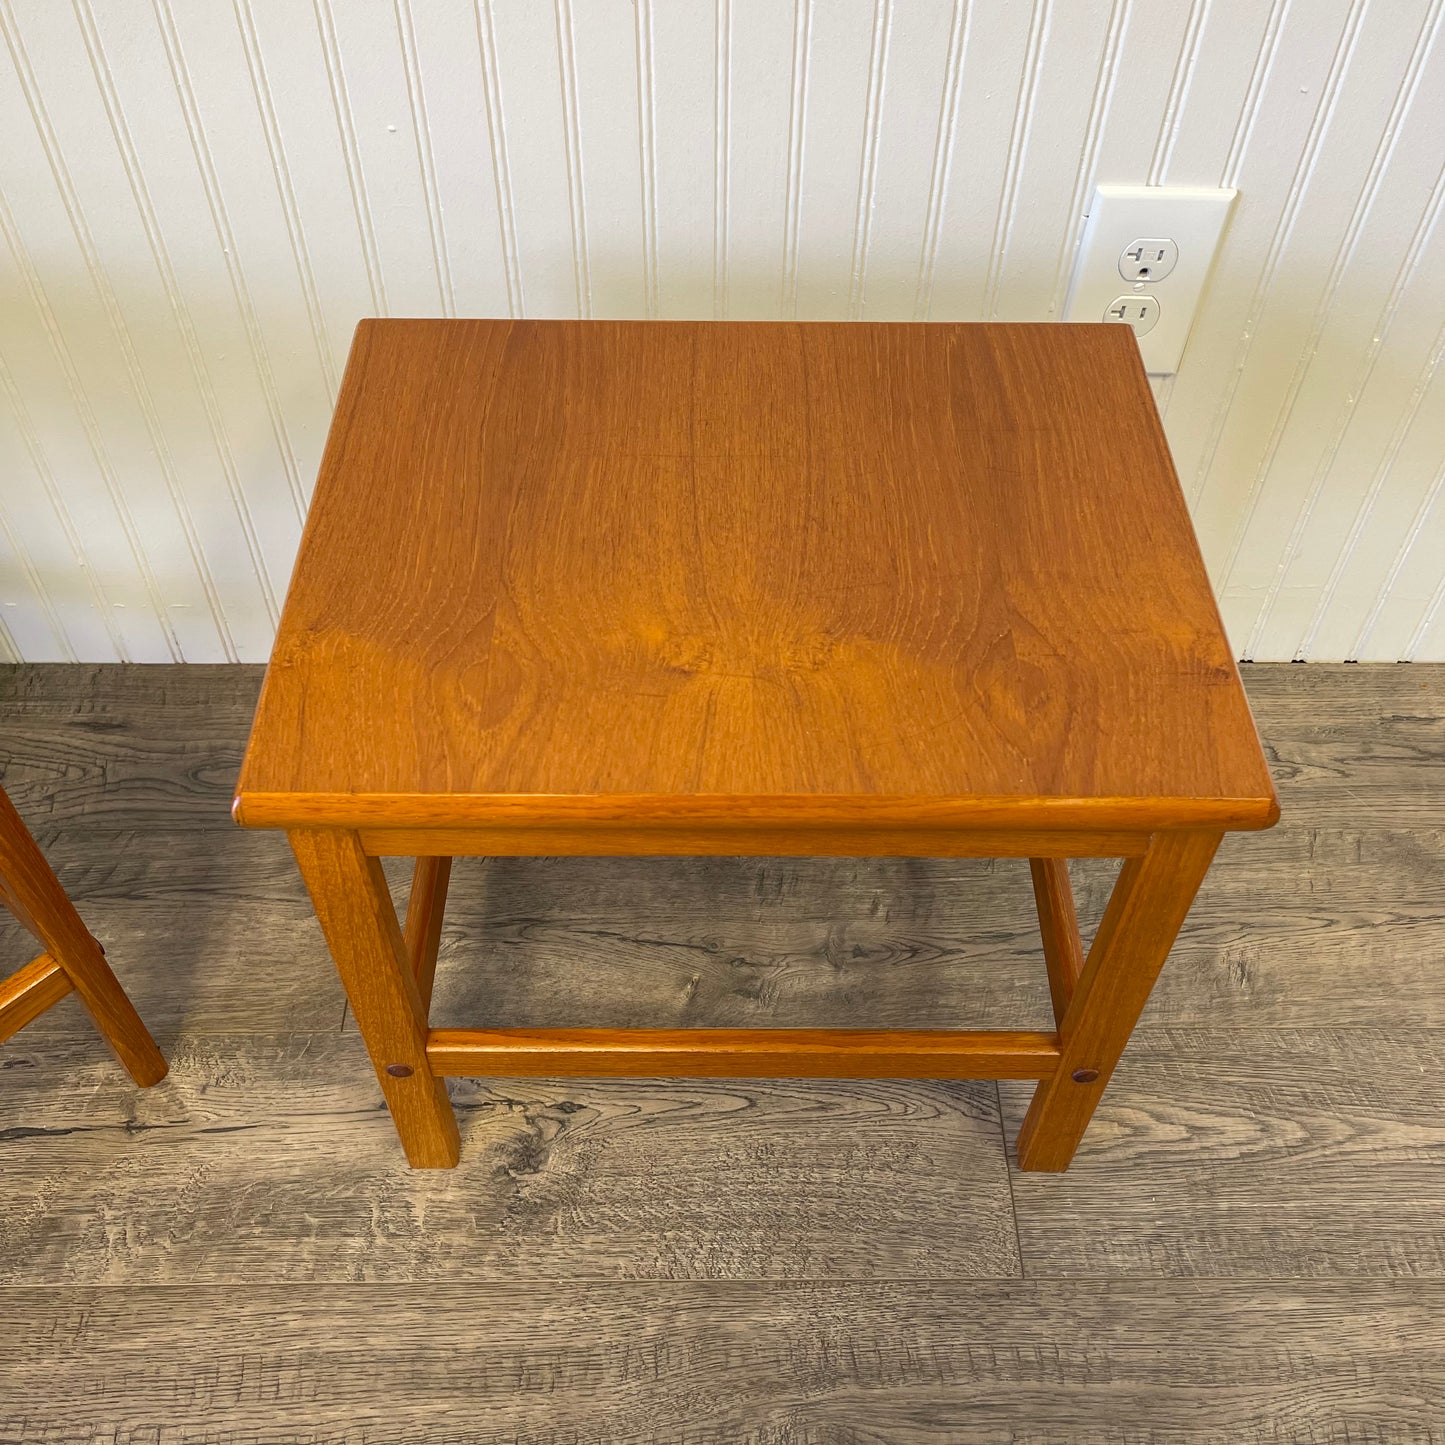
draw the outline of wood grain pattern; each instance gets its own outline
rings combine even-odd
[[[28,665],[0,668],[0,698],[7,719],[0,733],[0,761],[7,789],[39,835],[82,818],[87,826],[178,828],[213,826],[217,810],[228,809],[263,673],[261,667],[81,667]],[[1324,831],[1438,829],[1445,786],[1435,783],[1431,763],[1445,748],[1445,684],[1440,666],[1312,665],[1294,667],[1255,665],[1240,670],[1267,737],[1269,766],[1289,790],[1293,820]],[[1267,850],[1278,830],[1244,843]]]
[[[237,831],[220,807],[212,811],[209,834],[190,816],[177,828],[62,827],[43,830],[37,837],[143,1019],[163,1049],[184,1033],[308,1033],[339,1028],[346,1010],[344,993],[284,835]],[[55,1037],[93,1035],[93,1027],[80,1010],[67,1003],[31,1027]],[[0,914],[0,958],[23,957],[30,947],[27,934]]]
[[[1044,1079],[1020,1142],[1020,1168],[1065,1169],[1224,829],[1270,827],[1280,811],[1134,345],[1108,327],[363,321],[358,327],[232,810],[239,824],[288,828],[387,1097],[413,1164],[455,1164],[455,1126],[445,1094],[420,1076],[435,954],[419,932],[407,970],[383,873],[366,853],[886,854],[1020,852],[1045,870],[1039,910],[1062,1038],[1054,1073],[1037,1074],[1038,1042],[990,1036],[929,1046],[946,1078],[969,1056],[985,1078],[1025,1070]],[[858,1071],[864,1056],[913,1078],[923,1064],[917,1040],[750,1040],[729,1058],[723,1040],[473,1033],[438,1044],[438,1072],[515,1070],[571,1073],[591,1061],[611,1072]],[[1071,985],[1078,944],[1047,866],[1079,831],[1090,854],[1105,833],[1186,828],[1127,858],[1115,897],[1141,890],[1144,906],[1109,906],[1093,961]],[[1021,833],[1011,850],[988,833]]]
[[[421,857],[416,860],[406,910],[404,940],[406,954],[416,980],[423,1014],[428,1010],[432,994],[451,868],[450,857]]]
[[[172,1074],[158,1090],[135,1091],[113,1066],[66,1043],[47,1046],[36,1025],[5,1044],[0,1075],[0,1163],[7,1207],[0,1214],[0,1282],[160,1282],[546,1280],[681,1278],[822,1279],[1017,1277],[1018,1267],[995,1085],[976,1081],[452,1080],[463,1147],[455,1170],[403,1168],[392,1123],[366,1077],[366,1050],[355,1034],[185,1037],[171,1049]]]
[[[1076,908],[1066,860],[1030,857],[1030,871],[1055,1021],[1061,1023],[1066,1014],[1084,965]]]
[[[28,918],[19,900],[6,886],[3,878],[0,878],[0,908],[2,908],[30,931]]]
[[[0,764],[8,793],[38,835],[51,826],[83,821],[86,827],[213,828],[216,811],[228,808],[262,676],[260,667],[83,667],[0,668],[0,702],[5,722],[0,731]]]
[[[1244,1029],[1234,1032],[1206,1029],[1139,1029],[1067,1175],[1016,1174],[1012,1178],[1025,1272],[1042,1277],[1318,1276],[1445,1275],[1445,1092],[1435,1074],[1445,1066],[1445,1032],[1401,1029]],[[1000,1084],[1009,1127],[1025,1113],[1028,1086]]]
[[[920,824],[854,826],[810,820],[805,822],[750,824],[745,815],[726,821],[656,823],[626,817],[625,799],[584,824],[568,827],[505,824],[486,828],[359,828],[362,849],[375,856],[483,856],[548,857],[557,855],[675,857],[691,856],[818,857],[1126,857],[1142,853],[1148,835],[1128,832],[1003,830],[945,827],[933,820]],[[332,816],[357,816],[348,800],[324,810]],[[510,808],[515,800],[507,800],[498,809]],[[420,811],[434,807],[428,800]]]
[[[1144,1006],[1219,844],[1219,834],[1157,833],[1144,856],[1124,862],[1059,1029],[1062,1047],[1057,1068],[1038,1088],[1018,1137],[1018,1156],[1022,1170],[1066,1169]]]
[[[0,1048],[0,1433],[5,1442],[186,1440],[198,1430],[243,1445],[476,1439],[479,1422],[550,1445],[624,1438],[810,1445],[859,1438],[994,1445],[1000,1438],[1077,1445],[1445,1440],[1440,1372],[1445,1241],[1439,1120],[1445,1119],[1444,781],[1424,758],[1445,708],[1445,668],[1244,668],[1269,752],[1288,770],[1279,829],[1225,841],[1069,1174],[1005,1174],[1000,1139],[1019,1128],[1033,1085],[979,1083],[455,1080],[464,1149],[457,1171],[407,1173],[365,1071],[365,1056],[284,839],[232,828],[222,759],[238,757],[257,670],[0,668],[0,765],[42,823],[39,839],[173,1060],[167,1081],[140,1092],[100,1056],[80,1006],[67,999]],[[1049,1027],[1050,1003],[1023,863],[964,859],[498,858],[455,865],[434,1012],[459,1022],[685,1027]],[[1100,917],[1118,869],[1098,859],[1070,870],[1086,933]],[[24,946],[21,930],[0,914],[0,951]],[[393,895],[404,904],[411,868],[388,866]]]
[[[1000,1138],[1017,1130],[1032,1086],[1004,1081],[1001,1120],[992,1084],[915,1081],[453,1080],[464,1150],[456,1172],[399,1169],[393,1127],[375,1100],[357,1100],[366,1051],[355,1035],[187,1037],[172,1049],[172,1075],[156,1090],[138,1091],[90,1044],[48,1039],[39,1023],[7,1042],[0,1057],[0,1161],[10,1210],[0,1217],[0,1282],[174,1283],[297,1280],[740,1278],[913,1279],[1016,1275],[1014,1208],[1029,1277],[1445,1278],[1445,1172],[1439,1166],[1445,1105],[1445,1032],[1431,1029],[1140,1030],[1067,1176],[1007,1174]]]
[[[575,817],[597,827],[682,812],[690,822],[880,820],[903,808],[917,824],[962,827],[973,809],[1019,828],[1268,827],[1278,807],[1132,340],[1109,327],[366,321],[359,327],[237,793],[236,818],[252,826],[463,826]]]
[[[108,1045],[138,1085],[153,1085],[166,1075],[166,1061],[105,959],[103,949],[87,929],[54,872],[4,790],[0,788],[0,876],[5,880],[6,907],[43,947],[49,957],[64,973]],[[29,977],[15,1015],[47,992],[44,977]],[[50,985],[53,1003],[65,995]]]
[[[1052,1028],[1027,869],[1017,861],[644,859],[538,859],[459,860],[452,878],[433,1013],[438,1023],[535,1026],[817,1026]],[[1445,829],[1358,828],[1342,803],[1343,826],[1277,829],[1226,840],[1153,993],[1141,1026],[1288,1027],[1303,1018],[1328,1028],[1445,1026],[1438,962],[1445,945]],[[46,829],[39,839],[149,1027],[164,1047],[181,1032],[274,1034],[339,1027],[345,1000],[293,860],[282,837],[228,827],[219,808],[203,847],[195,830]],[[1086,932],[1096,925],[1117,869],[1099,863],[1072,869]],[[84,1037],[92,1026],[68,1004],[34,1026]],[[33,950],[20,930],[0,914],[0,958],[21,959]],[[393,894],[404,907],[410,868],[395,871]],[[161,946],[168,956],[164,970],[146,963]]]
[[[426,1056],[426,1014],[417,977],[407,953],[386,879],[377,861],[363,853],[354,835],[334,830],[295,830],[288,835],[390,1111],[412,1167],[452,1167],[457,1163],[458,1132],[444,1083],[433,1077]]]
[[[524,1439],[531,1445],[695,1444],[790,1445],[886,1441],[906,1445],[1045,1445],[1179,1445],[1183,1442],[1407,1442],[1434,1445],[1445,1439],[1445,1283],[1407,1279],[1390,1283],[1178,1281],[1168,1292],[1142,1282],[581,1283],[538,1289],[503,1285],[174,1287],[166,1289],[11,1289],[0,1291],[0,1344],[13,1362],[14,1384],[0,1427],[34,1445],[137,1438],[117,1422],[144,1421],[154,1440],[185,1440],[199,1418],[233,1445],[435,1442],[444,1445]],[[134,1362],[169,1332],[183,1333],[189,1347]]]
[[[742,1027],[764,1024],[902,1027],[1050,1027],[1051,1011],[1027,871],[1020,862],[905,860],[494,860],[457,865],[434,1012],[436,1022],[547,1025],[690,1023]],[[1289,1027],[1304,1018],[1328,1028],[1445,1026],[1439,959],[1445,951],[1445,830],[1284,829],[1225,841],[1154,990],[1140,1026]],[[1074,868],[1086,935],[1097,925],[1118,867]]]
[[[943,1079],[1044,1078],[1057,1066],[1060,1055],[1059,1037],[1047,1033],[999,1032],[751,1029],[729,1030],[474,1029],[431,1029],[426,1052],[433,1071],[442,1076],[575,1077],[853,1078]]]
[[[48,954],[41,954],[5,978],[0,979],[0,1041],[8,1039],[70,993],[73,987],[63,968]]]

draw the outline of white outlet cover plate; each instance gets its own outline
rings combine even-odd
[[[1101,185],[1095,189],[1075,267],[1064,315],[1066,321],[1100,322],[1114,299],[1129,292],[1156,297],[1160,308],[1159,322],[1138,341],[1145,368],[1150,374],[1169,374],[1177,371],[1235,196],[1234,189]],[[1172,238],[1179,247],[1179,260],[1166,277],[1154,284],[1120,282],[1119,260],[1127,246],[1140,237]]]

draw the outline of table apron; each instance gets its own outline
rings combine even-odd
[[[614,826],[527,826],[439,828],[364,828],[358,831],[362,849],[371,856],[693,856],[1022,857],[1029,858],[1130,857],[1143,855],[1151,838],[1148,832],[986,829],[856,826]]]

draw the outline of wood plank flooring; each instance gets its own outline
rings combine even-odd
[[[1273,833],[1229,839],[1070,1173],[1020,1175],[1010,1153],[1031,1085],[878,1081],[454,1081],[464,1160],[454,1173],[408,1173],[284,842],[234,829],[225,811],[260,676],[256,668],[0,668],[0,772],[170,1058],[172,1075],[154,1091],[132,1089],[71,999],[0,1048],[0,1445],[207,1442],[675,1442],[679,1445],[929,1442],[1132,1443],[1445,1441],[1445,667],[1252,666],[1244,674],[1279,784],[1285,819]],[[459,862],[438,971],[437,1023],[1041,1026],[1050,1010],[1025,864],[966,860],[537,860]],[[1113,865],[1074,869],[1085,932],[1101,913]],[[29,955],[9,922],[0,925],[1,967]]]
[[[6,1318],[25,1318],[44,1347],[12,1363],[11,1437],[35,1445],[84,1440],[243,1442],[252,1445],[389,1440],[468,1445],[475,1440],[652,1442],[948,1445],[960,1441],[1006,1441],[1029,1445],[1138,1445],[1183,1441],[1423,1442],[1435,1437],[1445,1363],[1440,1351],[1440,1282],[1404,1280],[1351,1283],[1182,1281],[1164,1290],[1152,1281],[763,1284],[748,1281],[583,1283],[564,1289],[509,1286],[157,1286],[0,1290]]]

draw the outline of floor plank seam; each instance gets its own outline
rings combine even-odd
[[[1018,1278],[1022,1280],[1030,1277],[1025,1267],[1024,1249],[1013,1179],[1013,1169],[1010,1159],[1009,1144],[1002,1095],[999,1083],[995,1080],[993,1085],[1005,1179],[1007,1185],[1011,1219],[1013,1226],[1015,1247],[1018,1264]]]

